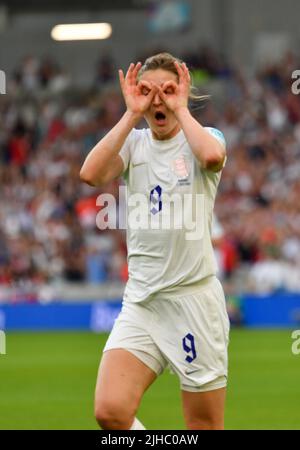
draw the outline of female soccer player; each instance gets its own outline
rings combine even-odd
[[[128,220],[127,235],[129,278],[125,291],[122,309],[106,344],[99,370],[95,396],[95,414],[100,427],[108,430],[145,429],[136,417],[137,410],[145,392],[167,365],[179,376],[184,416],[187,428],[192,430],[209,429],[222,429],[224,425],[224,408],[227,374],[227,352],[229,324],[222,287],[217,279],[211,239],[211,221],[215,197],[225,159],[225,142],[221,132],[211,128],[205,128],[193,118],[188,108],[188,101],[191,94],[191,78],[186,64],[169,54],[163,53],[147,59],[145,63],[131,64],[126,75],[119,71],[120,83],[127,109],[120,121],[90,152],[80,172],[81,179],[94,187],[104,184],[123,174],[128,188],[128,219],[136,204],[130,198],[144,198],[143,221],[151,226],[136,227]],[[176,218],[168,227],[159,226],[161,220],[173,212]],[[184,201],[182,210],[168,201],[172,195]],[[134,128],[144,116],[150,128],[140,130]],[[179,227],[179,215],[184,217]]]

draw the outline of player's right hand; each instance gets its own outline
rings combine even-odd
[[[125,77],[122,70],[119,70],[119,75],[120,83],[122,91],[127,108],[127,110],[135,114],[142,116],[145,112],[150,106],[155,94],[158,90],[157,86],[146,81],[137,81],[137,75],[142,65],[141,63],[134,64],[132,62],[129,67]]]

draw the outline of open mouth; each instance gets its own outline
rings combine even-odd
[[[155,119],[158,124],[164,124],[166,119],[166,115],[163,113],[159,111],[155,113]]]

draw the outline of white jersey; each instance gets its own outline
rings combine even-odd
[[[192,287],[208,277],[216,274],[216,265],[211,240],[211,223],[215,198],[221,174],[202,169],[191,149],[182,130],[174,137],[168,140],[154,140],[150,129],[134,129],[127,138],[120,152],[124,165],[124,177],[128,188],[127,207],[127,240],[129,277],[123,299],[130,302],[141,302],[158,292],[171,293],[178,293],[186,287]],[[225,146],[225,141],[222,132],[212,128],[205,129],[213,135]]]

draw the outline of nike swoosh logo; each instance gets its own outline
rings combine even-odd
[[[136,164],[132,163],[132,167],[134,168],[138,166],[145,165],[146,163],[147,162],[144,162],[140,163],[134,163]]]
[[[192,370],[187,369],[185,372],[186,375],[189,375],[195,373],[199,371],[199,369],[190,369]]]

